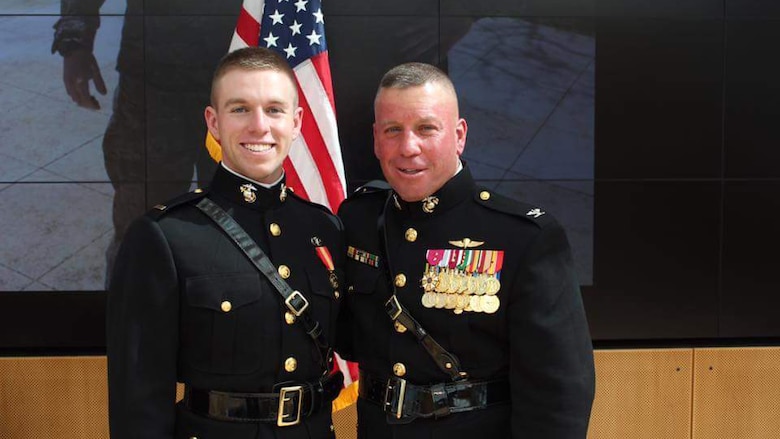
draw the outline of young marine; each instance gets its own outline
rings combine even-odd
[[[328,374],[332,364],[330,346],[334,341],[344,251],[341,221],[323,208],[298,197],[286,187],[282,163],[300,132],[302,110],[298,105],[295,78],[287,63],[271,50],[247,47],[226,55],[217,67],[212,84],[212,103],[204,112],[208,128],[223,148],[223,159],[208,189],[199,189],[157,207],[133,222],[120,249],[109,291],[107,328],[110,432],[112,438],[247,438],[334,438],[330,404],[342,387],[341,374]],[[175,403],[176,383],[184,383],[184,399]]]

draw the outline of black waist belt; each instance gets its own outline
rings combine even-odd
[[[485,408],[492,405],[510,402],[509,379],[483,380],[465,380],[429,385],[414,385],[401,378],[395,377],[384,378],[360,370],[359,395],[366,400],[380,405],[388,415],[388,421],[403,423],[410,422],[416,418],[442,417],[450,414]]]
[[[261,422],[274,423],[281,427],[296,425],[303,419],[327,406],[327,410],[331,411],[329,406],[343,386],[343,376],[340,371],[314,382],[298,384],[277,385],[278,391],[271,393],[242,393],[197,389],[186,385],[183,401],[185,407],[196,414],[218,420],[238,422]]]

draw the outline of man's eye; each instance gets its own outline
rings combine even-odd
[[[243,113],[249,111],[245,108],[247,107],[233,107],[235,108],[231,108],[230,111],[232,113]]]
[[[392,134],[398,133],[402,131],[401,130],[400,127],[389,127],[385,129],[385,133]]]
[[[280,114],[284,112],[282,108],[276,107],[272,107],[267,110],[267,112],[270,114]]]

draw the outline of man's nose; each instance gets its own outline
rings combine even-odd
[[[409,130],[404,132],[402,136],[400,147],[400,151],[402,156],[415,156],[421,154],[421,141],[419,137],[413,131]]]
[[[258,111],[253,113],[251,119],[249,127],[251,131],[265,132],[268,128],[268,118],[266,114],[262,111]]]

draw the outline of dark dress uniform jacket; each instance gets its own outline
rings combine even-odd
[[[341,342],[344,354],[359,362],[361,369],[375,376],[390,377],[399,364],[405,366],[404,378],[411,384],[447,383],[451,378],[441,371],[412,334],[397,331],[384,308],[394,285],[398,299],[443,348],[459,357],[462,369],[473,379],[509,378],[511,403],[434,419],[418,419],[406,425],[389,424],[379,406],[361,398],[358,404],[359,438],[516,438],[585,438],[594,392],[594,367],[591,342],[568,243],[562,227],[544,211],[476,187],[467,166],[434,195],[438,200],[430,214],[423,211],[423,202],[405,203],[387,190],[360,189],[338,210],[347,234],[348,314],[351,318],[351,340]],[[426,269],[426,250],[459,249],[465,238],[483,243],[472,250],[503,250],[504,258],[500,273],[499,308],[492,314],[465,310],[458,314],[452,309],[423,307],[421,279]],[[378,222],[384,211],[387,248],[384,252]],[[368,254],[378,256],[378,267],[374,267]],[[398,282],[397,275],[403,274],[407,282]]]
[[[314,381],[323,374],[318,351],[299,323],[287,324],[279,293],[217,225],[194,205],[205,195],[229,213],[267,254],[276,267],[289,267],[288,284],[308,297],[311,315],[319,321],[332,344],[340,299],[329,281],[329,271],[316,253],[312,238],[317,236],[334,257],[338,276],[344,256],[341,222],[323,208],[295,196],[288,189],[282,198],[280,185],[270,189],[255,185],[255,202],[246,201],[240,187],[248,182],[219,166],[209,190],[186,195],[139,218],[130,227],[117,259],[109,294],[107,327],[110,427],[112,438],[154,439],[159,438],[333,438],[329,403],[296,426],[283,427],[267,424],[216,421],[188,412],[181,403],[174,405],[177,381],[199,389],[233,392],[271,392],[275,383]]]

